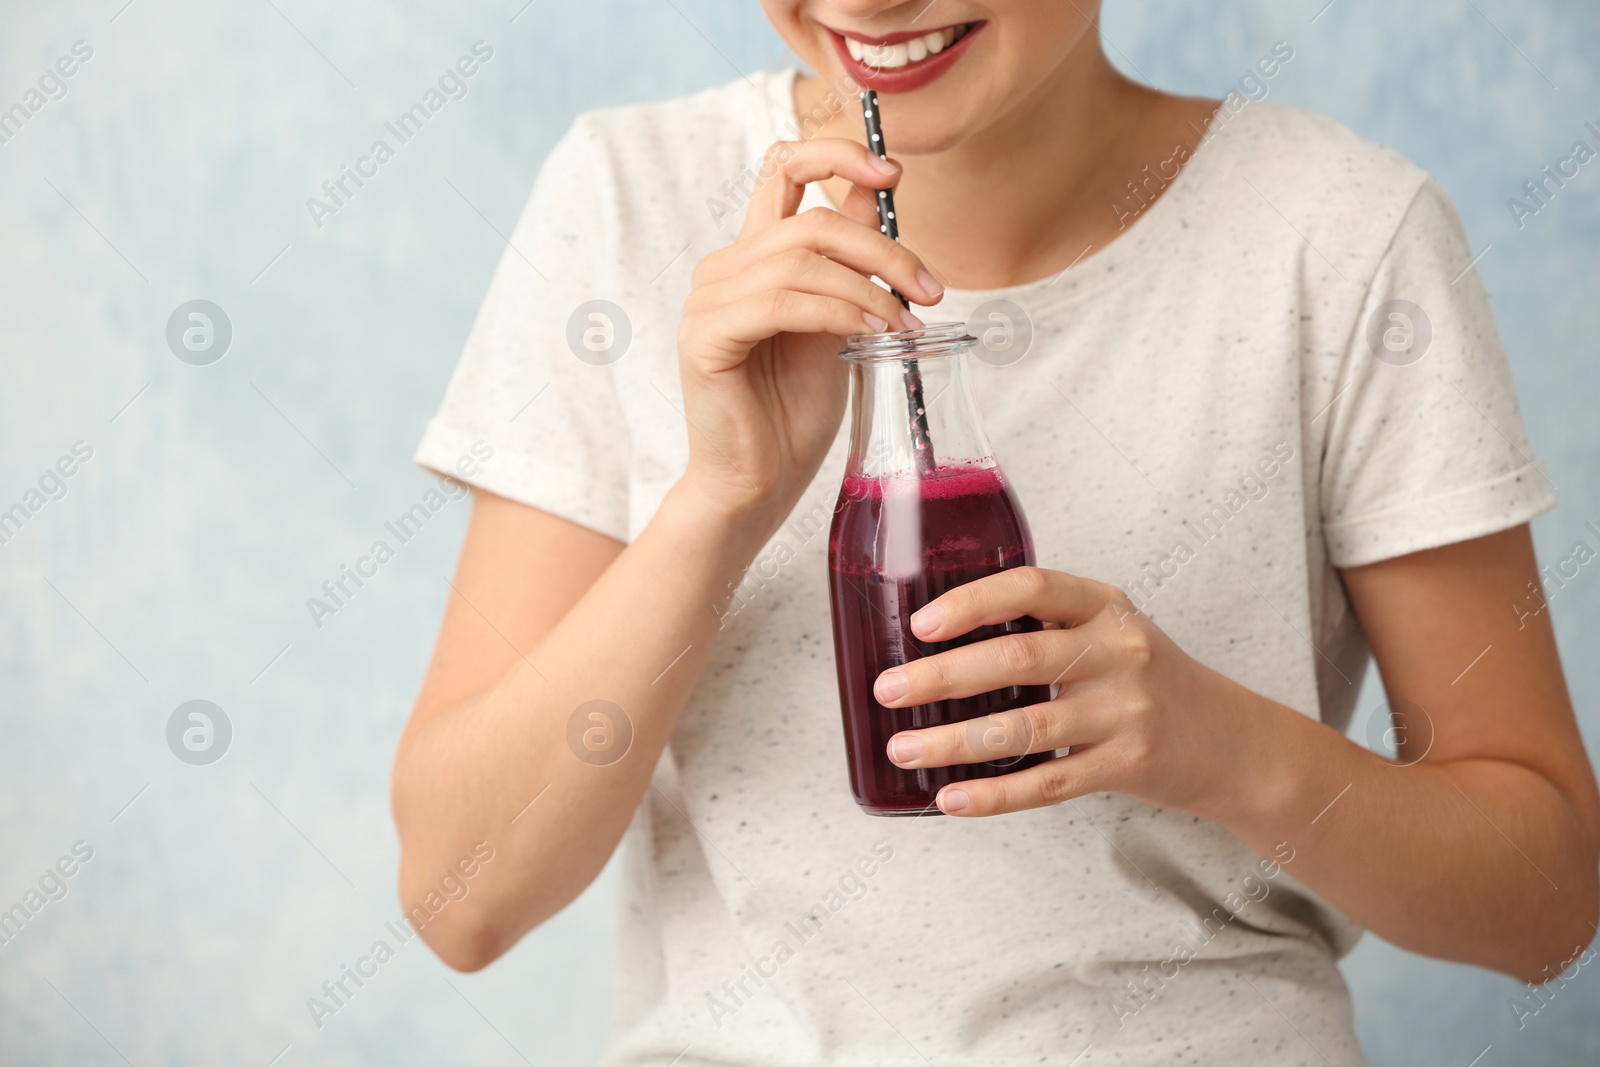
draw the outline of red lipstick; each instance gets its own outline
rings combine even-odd
[[[940,52],[898,68],[886,69],[852,57],[846,37],[869,46],[886,46],[898,44],[924,36],[932,31],[902,31],[879,36],[872,36],[852,31],[848,33],[828,28],[834,47],[846,71],[863,86],[884,93],[909,92],[922,87],[942,76],[962,57],[987,24],[980,22],[959,25],[957,38]]]

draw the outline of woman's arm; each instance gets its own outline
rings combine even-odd
[[[1518,615],[1539,575],[1528,529],[1524,527],[1343,572],[1344,581],[1376,659],[1391,706],[1411,705],[1398,763],[1384,759],[1303,717],[1279,719],[1271,747],[1256,751],[1261,787],[1243,793],[1230,824],[1257,849],[1287,838],[1297,849],[1294,874],[1362,924],[1405,949],[1503,970],[1527,981],[1547,981],[1593,939],[1600,902],[1600,797],[1568,695],[1548,613]]]
[[[468,892],[421,923],[421,934],[446,963],[464,970],[482,967],[580,893],[606,863],[637,806],[715,639],[723,610],[745,569],[810,483],[842,420],[848,378],[837,356],[842,335],[921,325],[872,274],[924,304],[937,304],[943,293],[915,254],[877,231],[876,190],[893,184],[900,171],[859,143],[820,138],[774,146],[736,241],[700,260],[677,336],[690,455],[686,470],[637,539],[627,546],[553,516],[490,495],[479,496],[434,660],[396,757],[390,792],[401,843],[401,897],[409,909],[465,861],[474,871]],[[593,699],[612,703],[633,735],[624,755],[589,751],[583,737],[604,742],[607,724],[579,709]],[[796,215],[806,184],[835,177],[847,179],[857,191],[843,212],[815,210]],[[493,849],[492,862],[473,867],[479,841]]]
[[[1073,745],[1070,755],[1012,775],[946,787],[939,805],[957,815],[991,815],[1110,789],[1216,820],[1266,856],[1293,850],[1290,872],[1358,922],[1405,949],[1498,969],[1530,981],[1547,980],[1593,939],[1600,902],[1600,797],[1571,708],[1547,614],[1528,615],[1528,582],[1539,580],[1527,527],[1343,572],[1346,586],[1374,652],[1391,702],[1412,705],[1401,762],[1381,758],[1320,723],[1244,688],[1188,656],[1113,588],[1054,571],[1012,571],[956,589],[936,602],[944,618],[913,617],[918,635],[947,639],[981,624],[1028,614],[1061,623],[1064,628],[988,641],[900,667],[910,691],[886,703],[902,705],[1061,678],[1059,699],[1011,714],[1006,744],[971,754],[970,731],[949,727],[919,732],[920,756],[897,734],[889,753],[904,766],[934,766]]]
[[[432,664],[396,757],[391,797],[402,842],[401,897],[407,908],[422,900],[480,840],[494,849],[494,859],[473,876],[467,897],[444,908],[420,929],[424,938],[449,965],[469,971],[489,963],[525,932],[569,903],[600,872],[630,819],[715,638],[728,581],[737,577],[758,546],[749,525],[705,505],[682,486],[670,493],[653,522],[628,547],[582,526],[489,494],[479,493]],[[582,703],[603,698],[624,710],[633,732],[625,757],[602,752],[593,764],[577,757],[568,745],[568,722]]]

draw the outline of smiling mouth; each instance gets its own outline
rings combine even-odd
[[[959,42],[981,23],[975,22],[946,27],[918,35],[894,34],[884,38],[862,39],[837,31],[832,31],[842,39],[850,57],[867,68],[884,71],[896,71],[912,67],[937,55]]]

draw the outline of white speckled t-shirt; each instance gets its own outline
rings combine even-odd
[[[757,559],[626,837],[616,984],[607,1067],[1202,1064],[1359,1065],[1348,995],[1334,962],[1360,931],[1295,883],[1292,840],[1264,859],[1220,826],[1112,793],[989,820],[871,818],[849,793],[832,650],[825,568],[826,520],[790,522]],[[1503,530],[1552,506],[1553,492],[1530,456],[1501,346],[1459,222],[1440,188],[1406,160],[1314,114],[1257,102],[1222,114],[1188,166],[1114,243],[1053,279],[994,292],[951,291],[925,321],[966,320],[987,300],[1013,301],[1032,321],[1032,344],[1016,362],[972,360],[974,387],[989,436],[1031,522],[1040,564],[1119,584],[1191,655],[1265,695],[1344,730],[1368,656],[1335,570]],[[417,458],[444,471],[482,439],[496,452],[469,482],[626,541],[641,532],[687,461],[674,335],[695,262],[736,235],[753,168],[771,141],[796,137],[789,70],[672,101],[585,114],[549,157]],[[591,299],[623,308],[632,333],[615,363],[579,360],[568,342],[569,319]],[[844,471],[843,430],[796,514],[827,517]],[[827,204],[812,186],[802,208]]]

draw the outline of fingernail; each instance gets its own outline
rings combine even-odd
[[[941,299],[945,288],[925,269],[919,269],[918,280],[924,291],[928,293],[936,299]]]
[[[925,328],[925,324],[916,316],[907,309],[902,309],[901,318],[907,330],[919,330]]]
[[[948,814],[957,813],[966,809],[969,805],[969,797],[965,791],[958,789],[946,789],[937,796],[937,803],[941,810]]]
[[[879,676],[875,684],[874,691],[875,695],[879,701],[884,703],[898,699],[908,691],[908,682],[904,674],[897,671],[888,671]]]
[[[917,759],[923,754],[925,747],[924,742],[920,737],[910,734],[902,734],[891,738],[888,744],[888,752],[891,760],[898,764],[907,763]]]
[[[870,160],[872,166],[881,173],[892,175],[898,173],[898,167],[887,159],[873,155]]]
[[[886,320],[869,313],[865,313],[863,317],[869,329],[869,332],[884,332],[888,324]]]
[[[910,620],[913,628],[918,634],[927,635],[937,632],[944,620],[944,613],[942,607],[936,603],[927,605],[913,614]]]

